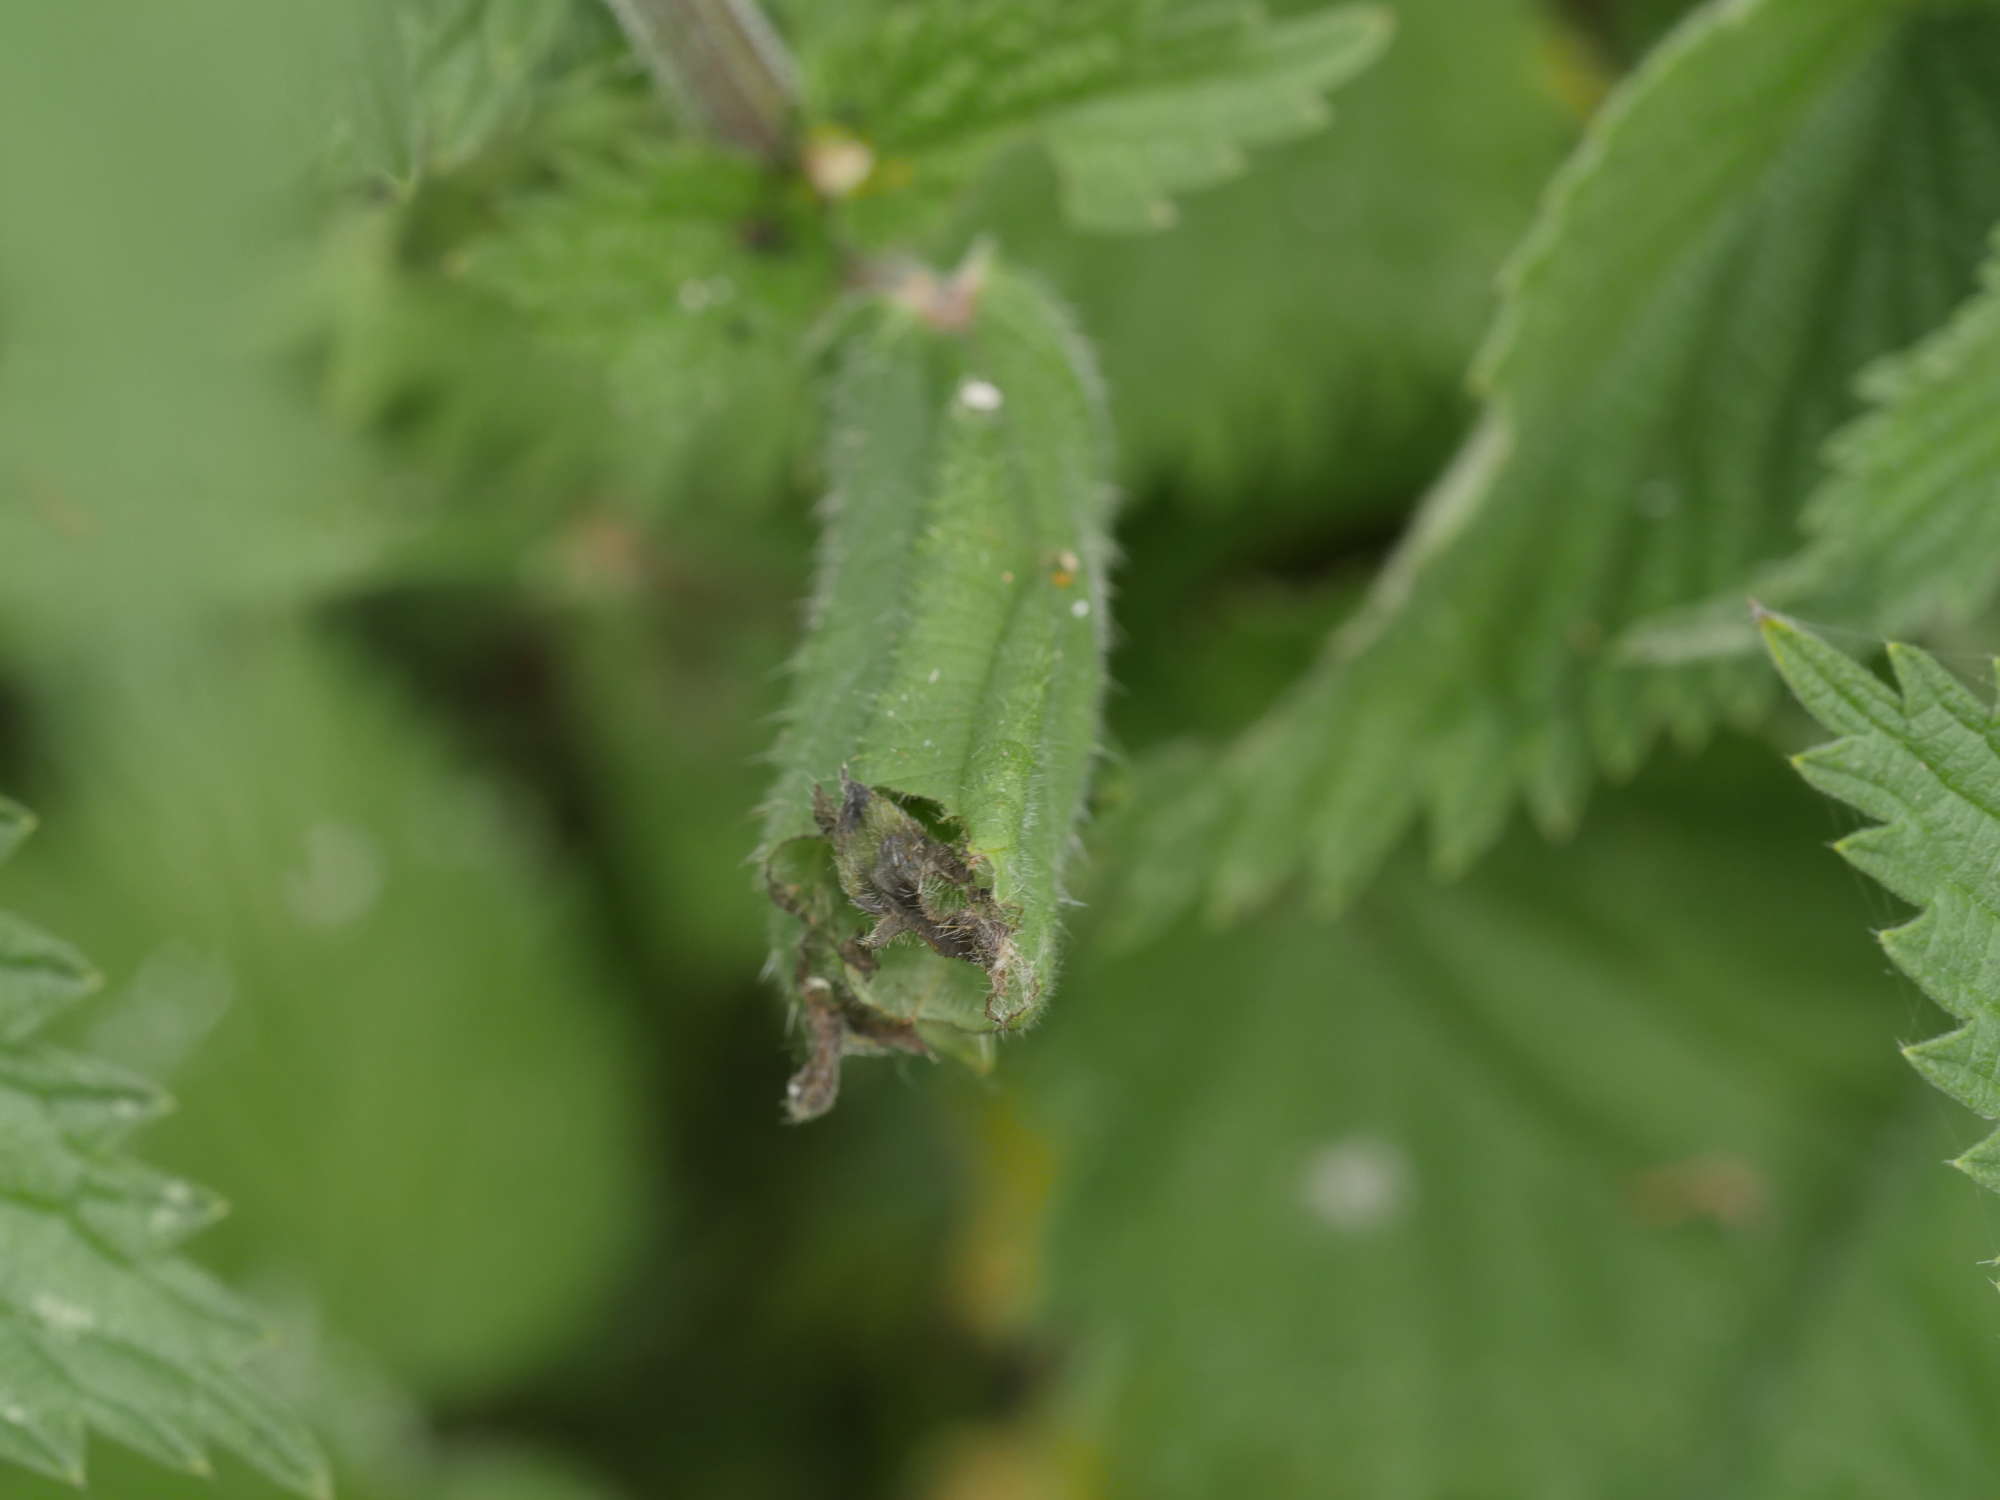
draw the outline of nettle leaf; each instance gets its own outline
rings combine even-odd
[[[1989,604],[2000,587],[2000,395],[2000,258],[1987,263],[1984,288],[1942,329],[1907,353],[1868,372],[1861,389],[1877,409],[1845,430],[1830,448],[1836,476],[1808,503],[1802,523],[1811,542],[1795,565],[1815,595],[1845,601],[1851,589],[1862,596],[1868,619],[1891,632],[1943,617],[1968,618]]]
[[[1630,644],[1634,652],[1661,659],[1696,658],[1755,649],[1758,637],[1742,606],[1742,593],[1804,615],[1851,621],[1886,636],[1975,615],[2000,592],[2000,425],[1993,418],[2000,405],[2000,258],[1988,261],[1983,286],[1940,330],[1865,372],[1859,387],[1872,406],[1834,437],[1826,450],[1833,471],[1805,506],[1800,525],[1807,539],[1797,554],[1772,565],[1733,595],[1639,626]]]
[[[1082,4],[982,0],[949,6],[896,4],[868,8],[823,38],[804,37],[808,114],[852,132],[872,171],[842,190],[941,187],[964,181],[1005,146],[1032,141],[1048,151],[1064,181],[1063,205],[1077,226],[1099,231],[1144,231],[1174,222],[1173,196],[1219,183],[1245,169],[1245,149],[1310,133],[1327,123],[1323,95],[1364,68],[1383,48],[1391,29],[1382,10],[1347,6],[1274,22],[1247,3],[1172,4],[1154,0],[1086,0]]]
[[[189,1101],[152,1138],[158,1158],[191,1175],[226,1182],[240,1210],[204,1243],[208,1260],[227,1275],[307,1288],[314,1322],[336,1341],[353,1340],[414,1397],[465,1404],[522,1377],[561,1346],[624,1262],[647,1185],[659,1177],[644,1155],[642,1064],[584,929],[576,887],[543,838],[535,804],[464,754],[367,663],[297,621],[265,615],[252,641],[227,628],[154,632],[114,653],[69,654],[29,681],[51,705],[40,726],[64,771],[63,839],[21,875],[37,912],[94,928],[93,954],[128,980],[94,1017],[91,1050],[173,1084]],[[478,941],[439,944],[439,933],[479,934]]]
[[[1664,731],[1698,742],[1720,718],[1759,714],[1769,695],[1760,675],[1742,666],[1636,667],[1613,648],[1632,620],[1713,594],[1785,548],[1824,440],[1849,413],[1853,372],[1937,322],[1970,284],[2000,201],[2000,92],[2000,11],[1884,0],[1751,0],[1711,6],[1682,28],[1614,98],[1555,185],[1511,272],[1503,312],[1478,369],[1487,416],[1438,485],[1362,611],[1335,636],[1325,660],[1235,748],[1194,843],[1161,841],[1145,858],[1191,871],[1182,890],[1226,913],[1262,902],[1302,869],[1323,902],[1349,898],[1418,815],[1429,814],[1438,866],[1459,871],[1494,841],[1518,799],[1555,835],[1575,826],[1597,771],[1628,775]]]
[[[1205,58],[1184,77],[1146,83],[1056,112],[1038,131],[1065,182],[1064,205],[1078,227],[1103,231],[1137,231],[1171,225],[1177,217],[1172,197],[1225,181],[1246,169],[1245,148],[1317,131],[1331,118],[1320,96],[1363,69],[1379,52],[1390,34],[1383,11],[1333,10],[1261,26],[1239,24],[1212,60]]]
[[[1729,742],[1692,767],[1659,766],[1559,851],[1520,831],[1464,882],[1440,889],[1402,858],[1340,923],[1275,913],[1225,934],[1184,927],[1138,954],[1086,941],[1071,982],[1090,1003],[1059,1007],[1020,1071],[1038,1126],[1063,1159],[1044,1259],[1032,1276],[1067,1352],[1050,1416],[1063,1453],[1088,1452],[1099,1492],[1180,1500],[1219,1494],[1445,1497],[1725,1495],[1794,1500],[1863,1493],[1979,1496],[2000,1463],[1994,1309],[1974,1269],[1995,1227],[1980,1196],[1928,1164],[1955,1133],[1880,1040],[1910,1001],[1871,958],[1853,881],[1815,847],[1825,815],[1754,746]]]
[[[1907,1048],[1905,1055],[1932,1083],[1988,1120],[2000,1120],[2000,718],[1927,653],[1891,643],[1895,690],[1856,662],[1781,616],[1767,616],[1762,627],[1768,649],[1797,698],[1821,725],[1843,737],[1797,757],[1795,763],[1810,784],[1879,821],[1834,846],[1850,862],[1923,911],[1915,920],[1880,935],[1891,959],[1962,1025],[1942,1038]],[[2000,1193],[2000,1131],[1954,1162],[1986,1188]]]
[[[842,1052],[948,1050],[982,1062],[994,1031],[1031,1022],[1053,989],[1064,879],[1097,740],[1107,634],[1108,445],[1096,372],[1067,318],[1030,284],[976,264],[942,287],[921,274],[865,312],[844,346],[833,402],[824,539],[807,638],[797,657],[759,860],[778,909],[774,964],[805,1016],[812,1054],[791,1090],[791,1114],[805,1119],[832,1106]]]
[[[573,359],[597,381],[604,401],[633,437],[623,445],[639,457],[631,480],[710,505],[769,497],[797,459],[810,410],[806,334],[834,297],[838,271],[822,230],[785,186],[753,163],[688,146],[637,151],[619,160],[583,159],[571,164],[563,184],[504,205],[499,228],[467,245],[453,263],[469,284],[517,308],[558,354]]]
[[[0,1458],[76,1484],[83,1482],[85,1430],[92,1429],[173,1468],[206,1474],[211,1444],[236,1453],[288,1488],[313,1496],[330,1492],[326,1466],[306,1429],[248,1366],[267,1340],[256,1321],[225,1289],[173,1253],[183,1239],[220,1217],[224,1207],[211,1193],[128,1160],[118,1149],[131,1129],[167,1110],[161,1091],[134,1075],[34,1040],[44,1022],[98,987],[98,975],[73,949],[10,915],[0,914]],[[0,799],[0,858],[17,845],[32,823],[20,807]]]
[[[336,117],[335,161],[350,175],[382,179],[407,192],[422,178],[463,165],[506,130],[524,123],[544,101],[544,91],[562,79],[607,34],[600,9],[581,0],[369,0],[357,8],[347,40],[353,56],[342,58],[348,97]]]
[[[1458,436],[1470,405],[1461,377],[1490,313],[1493,277],[1531,219],[1537,195],[1574,136],[1574,123],[1541,76],[1548,15],[1539,0],[1396,0],[1394,45],[1341,93],[1337,126],[1261,156],[1246,177],[1184,203],[1181,223],[1137,252],[1124,239],[1069,233],[1048,174],[1033,157],[1016,157],[984,183],[968,219],[1003,224],[1009,254],[1046,275],[1075,306],[1104,364],[1125,471],[1135,488],[1164,489],[1202,505],[1269,512],[1280,499],[1322,518],[1333,504],[1380,506],[1414,494]]]

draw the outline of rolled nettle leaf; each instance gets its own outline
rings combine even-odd
[[[857,317],[842,344],[832,399],[828,493],[816,589],[775,756],[778,772],[757,862],[774,905],[772,963],[798,1014],[809,1056],[787,1092],[790,1117],[810,1119],[833,1105],[843,1054],[947,1052],[986,1066],[994,1033],[1027,1025],[1048,1001],[1055,978],[1063,887],[1098,739],[1105,656],[1109,448],[1101,392],[1089,353],[1062,311],[1031,284],[977,260],[953,277],[899,273]]]

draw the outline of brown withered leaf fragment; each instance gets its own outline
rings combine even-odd
[[[850,778],[843,768],[837,801],[821,787],[814,788],[814,818],[833,850],[841,887],[856,907],[878,920],[862,942],[868,948],[881,948],[904,933],[912,933],[939,955],[972,963],[995,975],[1003,973],[1012,956],[1014,924],[962,852],[937,838],[896,800]]]
[[[774,905],[802,922],[800,946],[803,971],[829,977],[841,973],[833,960],[864,977],[879,967],[860,934],[839,936],[839,898],[834,884],[800,865],[801,859],[826,859],[830,851],[825,839],[803,838],[787,841],[765,864],[766,891]]]
[[[842,1059],[848,1055],[880,1055],[899,1052],[930,1058],[932,1054],[912,1023],[885,1016],[853,1000],[828,980],[813,972],[803,957],[796,983],[807,1050],[806,1058],[787,1084],[785,1104],[787,1121],[801,1124],[831,1111],[838,1097]]]
[[[993,990],[986,1012],[1006,993],[1016,961],[1014,913],[995,898],[977,860],[931,827],[896,794],[854,781],[843,768],[837,794],[815,785],[812,810],[818,834],[785,840],[768,855],[763,872],[771,902],[800,923],[788,941],[806,1057],[786,1087],[785,1113],[796,1124],[831,1110],[838,1095],[841,1060],[846,1055],[897,1053],[933,1057],[914,1019],[887,1013],[872,1002],[870,983],[882,968],[876,952],[907,933],[939,956],[973,965],[985,973]]]
[[[846,1027],[840,1007],[833,997],[832,985],[818,976],[808,975],[801,978],[798,987],[802,1021],[808,1050],[805,1060],[787,1083],[785,1098],[786,1118],[792,1123],[804,1123],[828,1113],[837,1101]]]
[[[928,1058],[934,1057],[932,1050],[921,1038],[913,1022],[896,1019],[850,1001],[843,1011],[847,1029],[844,1051],[850,1055],[883,1055],[893,1053],[906,1053]]]

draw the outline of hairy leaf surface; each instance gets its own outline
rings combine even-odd
[[[1842,738],[1797,757],[1796,764],[1809,783],[1878,821],[1835,845],[1844,858],[1923,911],[1915,920],[1880,935],[1887,954],[1961,1025],[1946,1036],[1905,1049],[1912,1063],[1938,1087],[1988,1120],[2000,1120],[2000,717],[1930,656],[1906,645],[1889,646],[1895,689],[1850,658],[1779,616],[1762,624],[1767,646],[1796,696],[1819,723]],[[1955,1164],[1987,1188],[2000,1193],[2000,1131],[1958,1158]]]
[[[326,1468],[310,1435],[249,1366],[266,1338],[248,1310],[175,1250],[224,1211],[219,1199],[184,1180],[143,1167],[120,1150],[130,1131],[170,1107],[164,1093],[133,1074],[41,1042],[36,1035],[53,1016],[98,987],[98,975],[73,949],[10,914],[0,913],[0,1457],[72,1483],[83,1482],[85,1430],[94,1430],[171,1467],[206,1473],[210,1446],[227,1448],[291,1489],[313,1496],[327,1492]],[[22,809],[0,798],[0,858],[12,850],[32,824]]]
[[[1853,372],[1936,323],[1969,286],[2000,202],[2000,98],[1986,83],[2000,64],[2000,11],[1877,0],[1752,0],[1709,7],[1675,35],[1613,100],[1558,181],[1512,271],[1502,315],[1479,367],[1488,412],[1353,622],[1336,635],[1325,661],[1235,749],[1203,821],[1175,814],[1200,842],[1163,843],[1147,859],[1189,871],[1186,892],[1227,913],[1258,903],[1302,870],[1326,902],[1349,898],[1416,817],[1429,813],[1439,865],[1460,869],[1492,842],[1518,799],[1553,833],[1574,826],[1596,772],[1629,773],[1663,730],[1696,741],[1723,715],[1752,715],[1768,697],[1756,673],[1719,667],[1635,669],[1610,648],[1628,622],[1678,603],[1706,598],[1784,548],[1824,439],[1848,413]]]
[[[1053,986],[1064,878],[1097,738],[1107,636],[1108,450],[1095,369],[1063,313],[1013,275],[973,267],[942,291],[918,276],[910,293],[936,299],[918,307],[892,297],[865,312],[844,346],[831,417],[831,480],[816,592],[780,741],[760,860],[779,907],[778,969],[814,1028],[816,1080],[796,1114],[827,1107],[841,1049],[946,1047],[1033,1019]]]

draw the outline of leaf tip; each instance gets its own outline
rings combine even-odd
[[[1769,646],[1773,646],[1796,638],[1802,634],[1798,623],[1790,617],[1765,605],[1753,598],[1747,601],[1750,618]]]

